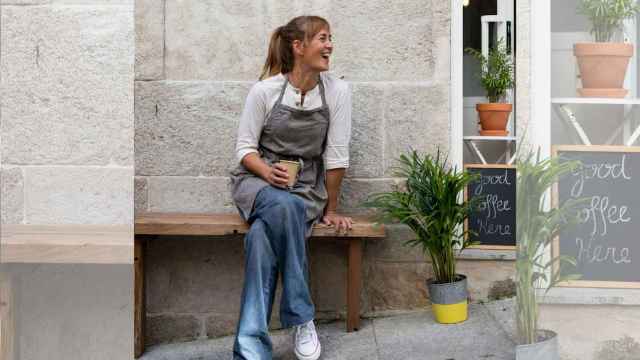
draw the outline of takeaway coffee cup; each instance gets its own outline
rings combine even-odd
[[[300,164],[296,161],[281,160],[280,159],[279,164],[283,165],[287,168],[287,172],[289,176],[288,185],[288,187],[293,187],[296,182],[298,173],[300,168]]]

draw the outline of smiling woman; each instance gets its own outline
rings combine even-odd
[[[301,16],[276,29],[271,37],[267,58],[259,82],[254,85],[248,95],[239,125],[236,152],[238,164],[231,174],[233,200],[241,215],[251,226],[245,238],[245,279],[233,359],[272,359],[272,344],[268,334],[268,328],[278,276],[282,275],[283,291],[280,309],[280,321],[284,327],[295,327],[295,353],[298,359],[315,360],[320,356],[321,349],[313,321],[315,313],[308,285],[307,242],[314,224],[319,221],[346,231],[352,228],[352,219],[337,213],[338,195],[345,169],[349,164],[349,144],[351,128],[351,98],[347,83],[326,73],[333,48],[330,26],[325,19],[315,16]]]

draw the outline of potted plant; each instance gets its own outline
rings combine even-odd
[[[467,319],[467,311],[468,293],[466,276],[456,273],[456,253],[473,244],[464,231],[462,225],[476,203],[475,198],[459,202],[460,196],[465,187],[477,177],[466,172],[458,172],[447,165],[446,157],[441,156],[439,149],[435,157],[428,154],[422,157],[413,149],[409,154],[400,156],[400,165],[396,171],[396,176],[406,178],[406,187],[385,193],[374,194],[364,205],[380,209],[379,216],[383,222],[395,221],[408,225],[416,235],[415,239],[406,241],[405,245],[420,246],[423,253],[430,258],[433,268],[434,276],[426,281],[436,322],[444,323],[458,323]]]
[[[509,117],[512,111],[512,104],[505,103],[508,90],[513,88],[514,84],[514,68],[512,58],[508,52],[503,40],[501,38],[496,44],[494,48],[489,50],[488,57],[477,50],[472,48],[468,48],[464,51],[474,56],[480,63],[481,69],[479,76],[482,86],[485,90],[489,103],[482,103],[476,104],[476,109],[479,115],[481,128],[480,135],[497,136],[505,136],[509,133],[506,129]]]
[[[636,15],[640,9],[634,0],[580,0],[578,12],[586,16],[590,21],[592,26],[591,33],[595,37],[595,42],[581,43],[574,44],[574,54],[577,59],[583,88],[578,90],[579,96],[590,97],[609,97],[620,98],[625,97],[628,91],[623,88],[624,81],[629,61],[634,51],[633,44],[622,42],[620,38],[623,32],[624,20],[629,19]]]
[[[517,211],[516,224],[516,280],[517,298],[516,302],[518,339],[515,356],[520,360],[547,359],[559,359],[557,335],[554,331],[540,329],[538,325],[538,316],[537,289],[550,289],[562,281],[579,279],[579,275],[569,273],[565,267],[576,265],[575,259],[566,256],[544,257],[545,252],[560,231],[578,222],[578,211],[585,199],[572,199],[546,211],[545,198],[548,191],[559,178],[575,170],[581,164],[576,161],[561,161],[557,157],[541,160],[539,152],[536,156],[532,152],[517,161],[516,207]]]

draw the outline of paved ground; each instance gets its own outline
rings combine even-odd
[[[430,311],[424,311],[396,316],[363,320],[362,329],[357,332],[345,333],[343,321],[318,325],[318,331],[323,349],[322,360],[393,360],[397,359],[454,360],[490,360],[515,359],[514,346],[515,322],[514,303],[511,299],[482,304],[472,304],[469,309],[469,319],[462,324],[450,325],[436,324]],[[230,360],[233,336],[215,339],[150,347],[140,360]],[[274,346],[274,359],[283,360],[295,360],[292,350],[292,339],[288,329],[271,333]]]

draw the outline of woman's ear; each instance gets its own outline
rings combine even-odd
[[[293,53],[299,56],[303,56],[304,54],[304,50],[305,46],[303,41],[299,40],[293,40],[292,45]]]

